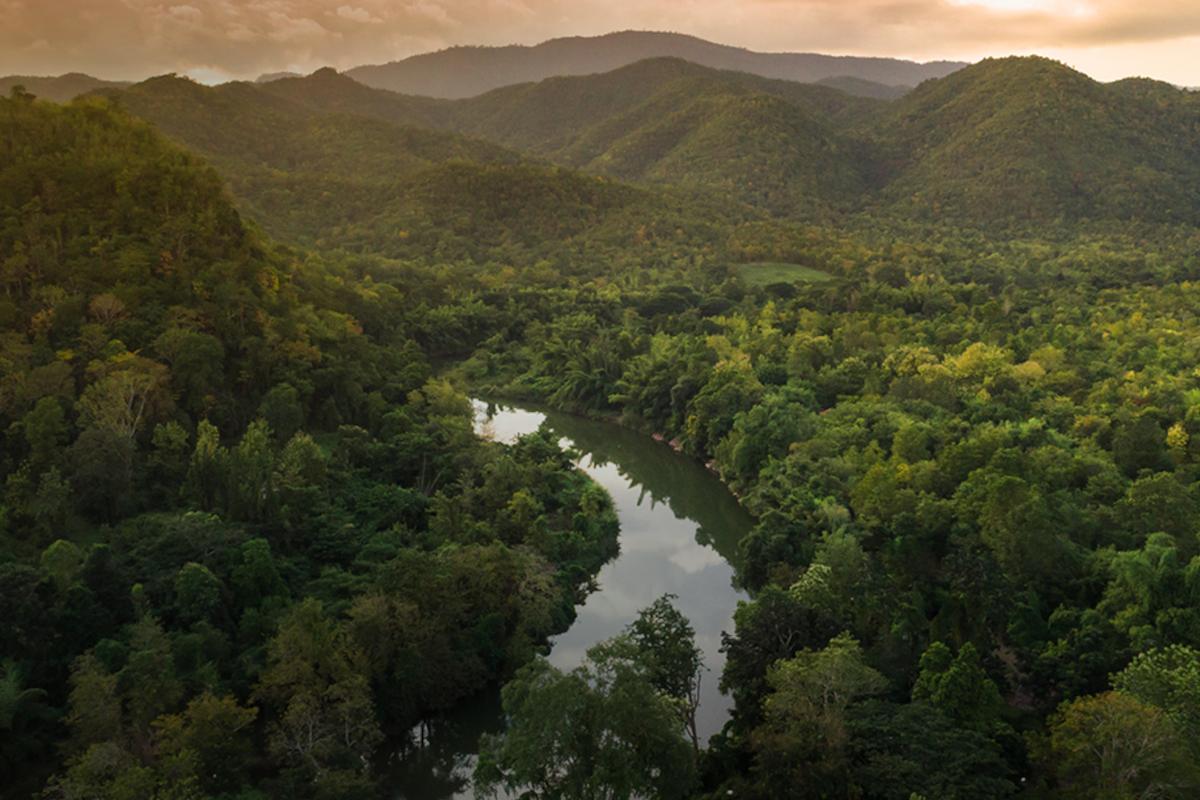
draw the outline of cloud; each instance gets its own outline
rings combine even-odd
[[[758,50],[962,59],[1036,51],[1073,55],[1090,64],[1087,54],[1103,52],[1109,68],[1138,73],[1140,64],[1153,64],[1163,77],[1183,83],[1200,84],[1200,54],[1183,45],[1200,36],[1200,4],[1166,0],[349,0],[0,0],[0,74],[55,74],[75,70],[112,78],[140,78],[167,71],[207,70],[205,74],[252,78],[260,72],[293,69],[308,71],[327,64],[343,69],[366,63],[380,63],[455,44],[533,44],[555,36],[592,35],[623,29],[670,30]],[[1156,51],[1175,55],[1171,63],[1153,57]]]
[[[336,15],[340,18],[355,22],[368,24],[373,23],[377,24],[384,22],[381,18],[374,16],[371,12],[364,9],[346,5],[338,7]]]

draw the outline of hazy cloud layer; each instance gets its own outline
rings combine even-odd
[[[389,61],[455,44],[533,44],[554,36],[593,35],[623,29],[671,30],[758,50],[898,56],[917,60],[969,58],[1044,51],[1105,79],[1139,73],[1187,84],[1200,84],[1200,3],[1167,0],[729,0],[250,0],[0,0],[0,74],[55,74],[78,70],[102,77],[136,79],[172,70],[210,80],[292,69],[307,72],[326,64],[342,68]]]

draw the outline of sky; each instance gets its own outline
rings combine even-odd
[[[73,71],[113,80],[137,80],[171,71],[209,84],[279,71],[309,72],[326,65],[342,70],[358,65],[382,63],[455,45],[535,44],[559,36],[592,36],[619,30],[673,31],[762,52],[796,52],[893,57],[924,61],[945,59],[971,61],[986,57],[1036,53],[1057,59],[1102,81],[1141,75],[1188,86],[1200,86],[1200,0],[0,0],[0,75],[57,75]]]

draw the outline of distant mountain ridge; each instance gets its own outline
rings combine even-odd
[[[100,89],[122,89],[131,86],[133,82],[104,80],[80,73],[68,73],[60,76],[50,77],[16,75],[0,77],[0,95],[7,96],[14,86],[23,86],[27,92],[37,97],[59,103],[66,103],[81,94]]]
[[[280,102],[370,116],[396,123],[452,130],[584,171],[644,185],[676,185],[711,190],[778,213],[792,213],[813,204],[849,198],[862,190],[853,144],[836,145],[837,132],[860,122],[886,105],[886,101],[857,97],[828,86],[794,82],[708,68],[676,58],[652,58],[600,75],[555,77],[541,82],[503,87],[473,98],[448,100],[398,94],[365,86],[328,68],[301,79],[284,79],[255,87]]]
[[[683,34],[660,32],[628,31],[593,37],[573,37],[553,39],[535,46],[477,47],[455,47],[382,65],[360,66],[344,73],[365,85],[402,93],[452,99],[471,97],[502,86],[543,80],[550,77],[604,73],[650,57],[676,57],[711,68],[744,72],[766,77],[809,83],[835,78],[855,78],[889,86],[913,86],[931,78],[942,77],[966,66],[966,62],[937,61],[922,63],[890,58],[834,56],[805,53],[764,53],[718,44]]]
[[[557,185],[567,178],[520,170],[546,162],[654,190],[671,188],[708,202],[784,218],[828,219],[848,212],[1015,232],[1100,220],[1194,225],[1200,216],[1200,97],[1157,81],[1135,78],[1104,85],[1055,61],[1035,56],[986,60],[919,86],[896,101],[857,97],[827,85],[799,83],[707,68],[675,58],[648,59],[604,74],[564,77],[500,88],[474,98],[455,100],[403,95],[368,87],[331,69],[263,84],[237,83],[208,89],[181,79],[154,79],[121,93],[121,103],[175,138],[243,177],[238,195],[261,211],[271,210],[275,235],[356,224],[376,207],[400,208],[388,198],[410,193],[398,184],[421,170],[434,169],[456,197],[467,191],[464,175],[515,181],[525,188],[511,196],[527,198],[534,185]],[[344,195],[345,225],[331,220],[324,193]],[[449,170],[449,162],[478,165],[481,171]]]

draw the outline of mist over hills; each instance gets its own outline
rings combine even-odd
[[[913,86],[928,78],[941,77],[965,66],[965,62],[936,61],[923,64],[899,59],[820,55],[807,53],[762,53],[710,42],[691,36],[668,32],[624,31],[593,37],[569,37],[553,39],[535,46],[475,47],[455,47],[386,64],[356,67],[345,73],[368,86],[404,93],[446,98],[471,97],[501,86],[542,80],[554,76],[582,75],[606,72],[651,57],[674,57],[712,68],[735,71],[800,82],[815,82],[830,78],[852,77],[890,86]]]

